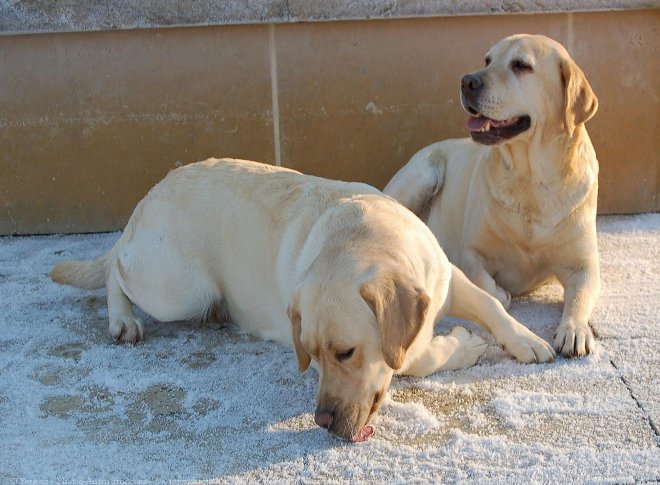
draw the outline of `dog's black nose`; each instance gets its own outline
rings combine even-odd
[[[483,82],[479,75],[473,74],[467,74],[462,78],[461,85],[461,89],[464,94],[473,94],[477,92],[483,87]]]
[[[317,409],[315,413],[314,419],[316,424],[322,428],[329,429],[333,422],[333,413],[327,410]]]

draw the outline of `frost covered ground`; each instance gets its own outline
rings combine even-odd
[[[338,442],[313,424],[313,412],[317,377],[314,371],[299,375],[292,352],[273,343],[259,341],[220,325],[163,324],[147,321],[147,340],[139,346],[114,345],[108,336],[104,292],[86,292],[53,284],[46,276],[53,264],[66,258],[91,258],[108,250],[118,234],[16,238],[0,238],[0,483],[166,483],[174,481],[205,483],[340,483],[440,483],[627,483],[660,481],[660,214],[627,217],[606,217],[598,220],[603,292],[592,321],[599,340],[599,352],[585,359],[559,359],[550,365],[520,365],[493,344],[475,368],[423,378],[397,378],[375,422],[376,435],[364,444]],[[512,314],[549,340],[561,313],[561,288],[553,285],[512,303]],[[457,322],[444,322],[437,330],[444,333]]]

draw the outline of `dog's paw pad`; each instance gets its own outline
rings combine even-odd
[[[144,338],[143,324],[139,318],[123,316],[110,320],[109,331],[112,337],[116,341],[126,343],[136,343],[141,342]]]

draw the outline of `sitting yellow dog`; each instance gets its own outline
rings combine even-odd
[[[426,221],[451,261],[463,270],[472,281],[508,307],[511,297],[535,289],[555,276],[564,287],[564,311],[555,335],[554,348],[567,356],[578,356],[595,351],[595,342],[588,322],[598,297],[600,284],[596,224],[598,161],[584,125],[595,113],[599,104],[583,73],[560,44],[544,36],[516,35],[500,41],[487,54],[485,68],[462,77],[461,103],[470,116],[468,124],[472,139],[448,140],[423,148],[395,175],[384,190]]]

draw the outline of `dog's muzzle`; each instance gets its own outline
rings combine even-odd
[[[461,101],[464,108],[471,116],[467,125],[473,140],[478,143],[486,145],[495,145],[515,137],[530,128],[531,124],[530,116],[524,115],[517,116],[503,120],[498,120],[487,117],[480,113],[479,108],[479,98],[483,93],[485,85],[483,79],[480,75],[472,73],[464,76],[461,81]]]

